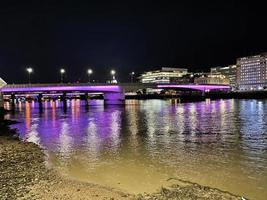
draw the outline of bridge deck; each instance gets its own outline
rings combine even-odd
[[[153,84],[133,83],[121,83],[117,84],[99,83],[91,84],[87,83],[65,84],[59,84],[9,84],[0,89],[4,93],[9,93],[30,92],[28,93],[35,92],[52,92],[77,91],[100,92],[106,93],[109,92],[115,92],[120,93],[125,91],[142,89],[147,88],[170,89],[182,89],[199,90],[203,91],[210,90],[229,90],[231,86],[227,85],[207,85],[185,84],[157,84],[151,83]]]

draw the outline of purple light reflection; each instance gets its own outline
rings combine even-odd
[[[77,167],[82,176],[89,182],[99,180],[104,184],[110,184],[100,177],[112,177],[108,180],[115,180],[115,184],[122,178],[137,179],[136,185],[142,187],[155,182],[154,176],[159,176],[165,180],[165,176],[176,176],[183,175],[203,180],[208,180],[207,184],[221,181],[222,177],[227,190],[233,188],[237,184],[243,183],[240,192],[238,188],[237,193],[245,193],[249,187],[256,193],[267,194],[262,185],[266,185],[265,177],[266,167],[266,133],[266,116],[264,112],[267,108],[267,101],[258,102],[237,100],[210,101],[193,103],[171,104],[167,101],[154,100],[138,101],[134,104],[126,104],[125,108],[114,106],[99,106],[93,107],[89,110],[78,108],[84,101],[71,101],[71,109],[64,111],[53,104],[46,101],[43,111],[39,112],[38,105],[26,104],[22,112],[11,113],[11,118],[23,122],[18,124],[14,124],[12,128],[18,128],[21,134],[21,138],[36,142],[46,150],[53,167],[64,172],[71,172],[67,174],[72,178],[81,177],[70,171]],[[141,169],[146,169],[144,174]],[[149,181],[143,183],[144,179]],[[241,172],[236,175],[236,171]]]

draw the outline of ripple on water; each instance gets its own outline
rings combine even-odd
[[[23,122],[12,126],[20,130],[20,137],[36,143],[46,149],[49,164],[62,173],[72,178],[120,188],[127,191],[136,193],[143,192],[152,192],[166,184],[169,177],[174,177],[221,189],[237,194],[246,196],[252,199],[264,200],[267,195],[267,143],[267,116],[265,112],[267,108],[267,101],[225,100],[178,104],[173,104],[168,101],[162,100],[126,101],[126,106],[103,106],[102,102],[91,107],[87,110],[82,106],[82,101],[68,101],[68,108],[65,114],[60,102],[54,103],[46,103],[42,113],[39,112],[38,105],[20,104],[20,109],[13,114],[9,113],[6,118],[18,120]]]

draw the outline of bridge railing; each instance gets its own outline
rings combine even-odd
[[[3,87],[8,88],[21,88],[38,87],[49,87],[66,86],[92,86],[90,85],[94,86],[107,85],[115,85],[117,84],[100,83],[93,83],[95,84],[87,83],[48,83],[50,84],[42,83],[37,83],[35,84],[8,84]]]

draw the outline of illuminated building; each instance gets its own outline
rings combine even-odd
[[[3,94],[2,96],[1,88],[5,86],[6,84],[6,83],[1,77],[0,80],[0,109],[3,109],[4,107]]]
[[[229,78],[229,83],[232,90],[236,90],[237,74],[237,66],[235,65],[228,65],[230,66],[223,67],[219,67],[211,68],[211,74],[219,74],[224,75],[228,80]]]
[[[199,77],[197,77],[194,79],[194,83],[197,84],[205,84],[222,85],[229,85],[229,79],[224,75],[217,73],[219,74],[206,74]]]
[[[0,80],[0,88],[1,88],[7,84],[1,77]]]
[[[151,71],[146,72],[142,74],[141,74],[139,78],[141,83],[175,83],[180,82],[180,81],[184,76],[188,74],[188,70],[184,68],[169,68],[163,67],[161,70]]]
[[[258,55],[240,58],[237,59],[237,85],[239,90],[256,90],[265,89],[267,86],[267,53],[263,53],[259,55]]]

